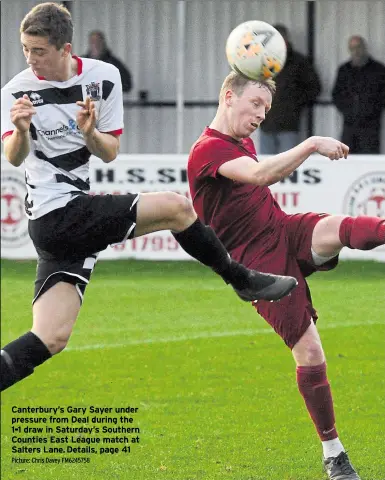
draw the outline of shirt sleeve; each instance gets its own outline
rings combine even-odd
[[[218,178],[218,170],[220,166],[227,162],[246,155],[246,153],[242,152],[236,144],[217,138],[213,138],[196,145],[193,151],[193,163],[196,167],[196,175],[198,178],[209,177]]]
[[[3,141],[6,137],[12,133],[15,128],[14,124],[11,121],[10,111],[13,104],[16,100],[8,89],[2,89],[1,92],[1,140]]]
[[[119,135],[123,133],[124,122],[123,119],[123,108],[122,85],[119,70],[110,64],[108,79],[102,81],[102,97],[97,127],[100,132],[107,133],[112,133]]]

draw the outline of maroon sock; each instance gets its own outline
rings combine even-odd
[[[339,234],[341,243],[346,246],[352,249],[369,250],[381,245],[385,244],[385,218],[361,216],[355,218],[351,217],[347,217],[341,221]]]
[[[321,441],[331,440],[337,438],[338,436],[335,426],[335,421],[332,396],[330,387],[326,373],[326,364],[325,362],[320,365],[314,366],[297,366],[297,382],[299,390],[304,399],[308,411],[316,428]]]

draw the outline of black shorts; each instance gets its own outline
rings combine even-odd
[[[57,209],[37,219],[29,221],[29,233],[38,254],[38,261],[33,302],[46,291],[58,282],[63,281],[76,285],[81,301],[92,273],[98,254],[112,244],[121,243],[134,236],[136,223],[138,194],[128,194],[126,195],[114,195],[96,196],[80,195],[68,203],[65,207]]]

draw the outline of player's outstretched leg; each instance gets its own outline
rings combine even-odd
[[[203,225],[199,219],[196,219],[188,228],[178,233],[173,233],[174,237],[185,251],[193,257],[205,265],[210,267],[223,278],[225,282],[231,285],[239,297],[245,301],[254,301],[262,299],[272,301],[277,301],[291,292],[297,286],[297,280],[292,277],[267,274],[248,269],[242,265],[231,259],[227,251],[212,229],[208,226]]]
[[[191,256],[203,264],[210,267],[223,278],[225,282],[231,285],[242,300],[247,301],[253,301],[263,299],[273,301],[278,300],[292,291],[297,286],[297,280],[292,277],[285,277],[273,275],[269,275],[248,269],[231,259],[225,247],[212,229],[204,224],[199,220],[190,200],[184,196],[173,192],[152,192],[141,194],[137,203],[136,222],[134,236],[139,236],[162,230],[170,230],[181,247]]]

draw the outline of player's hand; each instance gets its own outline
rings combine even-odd
[[[37,113],[32,103],[27,94],[24,94],[21,98],[17,99],[11,108],[10,113],[12,123],[15,125],[16,129],[23,133],[29,130],[33,115]]]
[[[338,160],[342,158],[347,158],[349,151],[349,147],[343,143],[331,137],[315,137],[316,143],[316,151],[320,154],[332,160]]]
[[[95,104],[90,98],[91,97],[86,97],[85,102],[80,101],[76,102],[77,105],[81,107],[81,108],[78,112],[76,117],[78,126],[84,136],[88,136],[92,134],[96,126],[96,120],[97,120]]]

